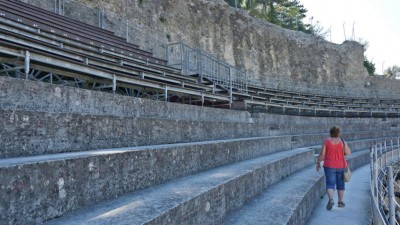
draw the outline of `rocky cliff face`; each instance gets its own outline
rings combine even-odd
[[[267,82],[271,77],[284,80],[299,81],[315,84],[333,84],[343,86],[362,86],[368,74],[363,65],[363,46],[356,42],[347,41],[339,45],[331,43],[319,38],[299,32],[287,30],[274,25],[251,17],[244,11],[230,7],[222,0],[95,0],[77,0],[83,3],[96,7],[100,6],[122,17],[127,17],[142,31],[158,37],[162,40],[168,40],[168,43],[182,42],[190,46],[207,52],[237,67],[244,68],[255,76],[258,80]]]

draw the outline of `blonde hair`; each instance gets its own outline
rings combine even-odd
[[[340,130],[339,126],[335,126],[337,125],[333,126],[330,128],[330,136],[333,137],[338,137],[340,132]]]

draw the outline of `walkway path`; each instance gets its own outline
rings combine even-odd
[[[352,180],[348,183],[346,183],[346,189],[344,201],[347,205],[343,208],[337,208],[337,192],[334,197],[335,204],[331,211],[326,210],[326,206],[328,199],[327,195],[325,195],[318,206],[314,210],[307,225],[319,225],[323,224],[328,225],[367,225],[371,224],[370,219],[370,171],[370,165],[368,164],[352,171]]]

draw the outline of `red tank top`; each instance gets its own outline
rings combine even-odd
[[[344,148],[343,143],[342,141],[336,144],[334,144],[328,139],[326,139],[324,143],[325,143],[326,150],[325,152],[324,167],[333,168],[343,168],[347,167],[347,162],[344,161]]]

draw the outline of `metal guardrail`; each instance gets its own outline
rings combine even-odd
[[[89,7],[81,3],[76,2],[72,0],[29,0],[28,3],[46,10],[71,18],[80,22],[99,27],[113,32],[115,35],[126,39],[128,43],[138,45],[140,49],[153,53],[154,56],[160,59],[166,59],[167,40],[157,37],[150,33],[152,31],[145,32],[133,21],[131,21],[111,12],[107,11],[101,6],[97,9]]]
[[[400,193],[400,185],[396,182],[397,174],[399,173],[400,151],[400,137],[387,139],[372,146],[370,158],[371,162],[371,180],[370,182],[372,203],[371,208],[373,224],[376,225],[400,225],[400,205],[398,201],[396,201],[395,190]],[[392,173],[395,167],[396,173]]]
[[[293,91],[306,94],[339,97],[346,97],[351,96],[355,98],[385,98],[392,99],[399,98],[400,92],[392,90],[373,89],[369,88],[368,89],[358,88],[365,86],[361,83],[357,84],[357,87],[351,88],[328,85],[313,84],[309,83],[291,81],[287,79],[274,78],[273,76],[268,76],[262,81],[254,78],[258,77],[240,68],[236,68],[200,50],[192,48],[181,43],[169,44],[166,38],[158,38],[149,33],[152,31],[145,32],[133,21],[125,19],[118,15],[104,10],[104,8],[94,9],[73,0],[29,0],[30,4],[37,6],[62,15],[72,18],[81,22],[100,27],[113,32],[116,35],[125,38],[130,43],[137,45],[143,50],[151,52],[158,58],[167,60],[170,66],[181,69],[183,75],[190,75],[197,74],[211,80],[217,84],[230,90],[233,89],[243,93],[247,93],[249,85],[265,88],[271,88],[283,91]]]
[[[183,75],[197,75],[201,79],[205,78],[213,82],[214,84],[224,88],[229,91],[233,89],[238,92],[247,93],[247,84],[248,82],[246,72],[233,67],[218,59],[200,50],[194,49],[182,43],[175,43],[173,44],[169,44],[167,50],[167,57],[168,65],[181,70]]]

